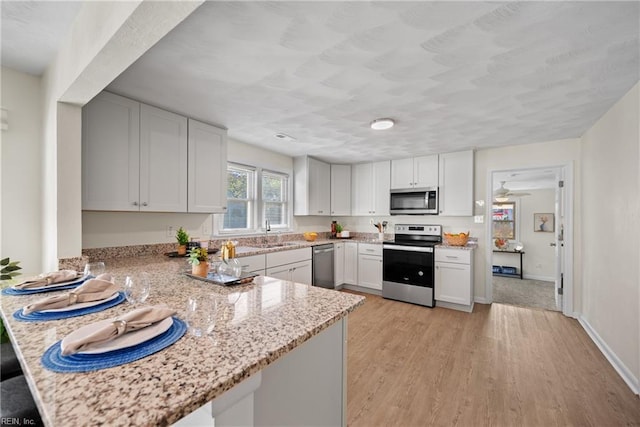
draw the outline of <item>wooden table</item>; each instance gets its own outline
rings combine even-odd
[[[524,251],[506,250],[493,250],[494,253],[503,253],[518,254],[520,255],[519,259],[520,263],[519,274],[518,273],[514,274],[506,273],[494,273],[492,274],[498,276],[513,277],[519,277],[522,281],[523,277],[523,256],[525,252]]]

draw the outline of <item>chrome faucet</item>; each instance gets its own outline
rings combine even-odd
[[[266,219],[265,222],[265,230],[264,243],[268,243],[268,232],[271,231],[270,223],[269,219]]]

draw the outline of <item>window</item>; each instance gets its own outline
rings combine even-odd
[[[289,227],[290,208],[288,203],[289,191],[289,177],[285,174],[237,164],[228,163],[227,211],[222,220],[218,222],[218,232],[258,232],[263,229],[267,218],[271,227],[284,229]]]
[[[227,201],[227,211],[224,216],[223,229],[228,230],[245,230],[253,228],[253,213],[256,201],[255,182],[255,169],[243,166],[230,164],[228,168]]]
[[[492,217],[493,237],[494,239],[498,238],[514,240],[515,239],[516,229],[515,202],[505,202],[503,203],[494,203],[492,209]]]
[[[262,205],[263,203],[262,216],[263,222],[268,219],[272,227],[288,227],[288,213],[287,194],[288,184],[287,186],[288,177],[283,174],[266,171],[262,171]]]

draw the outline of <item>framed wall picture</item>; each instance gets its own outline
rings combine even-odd
[[[553,213],[534,213],[534,232],[555,232],[555,219]]]

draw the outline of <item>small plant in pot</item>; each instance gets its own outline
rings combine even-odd
[[[206,277],[208,273],[209,266],[208,259],[208,253],[207,248],[195,247],[190,250],[188,262],[192,265],[192,274],[198,276],[202,277]]]
[[[341,237],[341,234],[343,230],[343,226],[341,224],[337,223],[335,227],[336,231],[336,237]]]
[[[178,243],[178,254],[181,255],[186,255],[186,250],[187,246],[186,246],[189,241],[189,236],[185,230],[181,227],[177,230],[176,235],[176,239]]]

